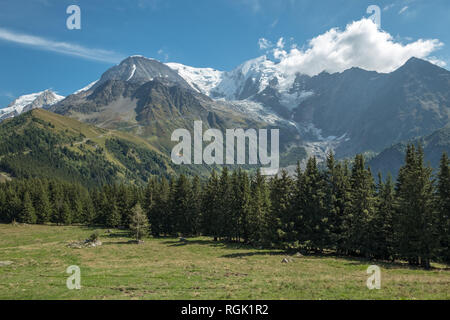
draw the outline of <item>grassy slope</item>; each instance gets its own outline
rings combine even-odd
[[[141,163],[140,156],[144,156],[145,161],[153,161],[157,158],[163,163],[166,169],[163,169],[153,162],[145,167],[163,171],[169,175],[175,172],[168,156],[163,154],[149,142],[141,138],[124,132],[104,129],[80,122],[76,120],[56,114],[40,109],[35,109],[29,113],[19,116],[26,121],[18,122],[15,120],[7,120],[1,124],[3,128],[7,126],[12,127],[8,130],[4,130],[6,138],[11,130],[18,135],[26,135],[25,130],[32,128],[41,132],[45,132],[53,137],[62,137],[69,141],[74,141],[71,143],[67,142],[58,144],[56,149],[51,150],[62,150],[64,147],[78,155],[95,154],[98,147],[102,148],[103,152],[100,156],[100,161],[111,164],[119,170],[116,177],[118,181],[126,180],[130,182],[150,176],[150,172],[138,172],[133,168],[129,167],[115,154],[105,146],[108,139],[116,139],[125,142],[129,148],[134,150],[140,148],[141,152],[136,157],[136,162]],[[67,164],[68,167],[74,167],[81,171],[85,165],[82,162],[67,158],[61,154],[57,154],[58,159]],[[23,158],[30,152],[26,149],[21,156],[19,153],[17,156]],[[40,152],[44,154],[51,153],[41,148]],[[50,164],[47,160],[43,165],[49,166]],[[29,170],[32,174],[36,174],[30,167]],[[89,184],[94,183],[90,176]],[[4,156],[9,154],[0,154],[0,159]],[[105,173],[108,174],[108,168],[104,168]],[[40,176],[48,174],[40,172]],[[41,166],[35,166],[42,169]],[[64,172],[68,173],[68,169]]]
[[[313,256],[295,258],[293,263],[281,264],[284,253],[275,251],[240,248],[212,242],[209,238],[192,238],[185,244],[173,239],[147,239],[144,245],[128,244],[129,239],[123,231],[114,231],[111,237],[101,230],[102,247],[83,249],[71,249],[66,246],[68,241],[85,239],[94,230],[85,227],[30,226],[0,225],[0,260],[14,262],[8,266],[0,266],[0,299],[450,299],[450,270],[441,268],[426,271],[395,264],[378,264],[382,269],[382,290],[368,290],[365,283],[367,279],[366,268],[373,263],[364,260]],[[81,269],[81,290],[67,290],[65,269],[70,265],[78,265]]]

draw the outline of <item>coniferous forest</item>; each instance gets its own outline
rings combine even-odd
[[[138,204],[142,207],[148,219],[150,234],[155,237],[166,236],[190,236],[203,235],[212,237],[218,241],[242,242],[257,247],[286,249],[318,253],[331,250],[340,255],[356,256],[384,260],[404,260],[428,269],[431,261],[450,262],[450,173],[449,160],[446,154],[442,155],[439,171],[433,174],[432,169],[424,164],[423,148],[408,145],[405,162],[398,173],[397,181],[379,174],[375,177],[366,165],[362,155],[357,155],[352,163],[336,161],[332,153],[328,155],[325,169],[321,171],[315,158],[310,158],[304,171],[298,163],[295,176],[291,177],[284,171],[278,176],[267,178],[258,173],[252,176],[243,170],[230,171],[226,166],[220,173],[213,171],[207,180],[183,175],[150,179],[146,187],[127,185],[105,185],[101,188],[88,190],[80,184],[44,179],[16,179],[0,184],[0,222],[18,222],[32,224],[54,223],[60,225],[81,224],[114,227],[129,226],[132,221],[133,210]]]

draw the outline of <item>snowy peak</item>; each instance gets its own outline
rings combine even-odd
[[[156,78],[160,79],[186,87],[191,87],[177,72],[166,65],[154,59],[146,58],[142,56],[130,56],[117,65],[109,69],[103,74],[98,82],[94,84],[92,88],[94,89],[100,85],[110,80],[118,80],[128,82],[143,83],[154,80]]]
[[[0,109],[0,121],[9,118],[16,116],[22,113],[36,108],[40,108],[52,105],[64,99],[64,96],[57,95],[56,93],[50,90],[46,90],[41,92],[31,94],[23,95],[16,99],[4,109]]]
[[[218,86],[221,82],[223,77],[224,72],[220,71],[210,68],[198,68],[187,66],[177,63],[166,63],[166,65],[177,72],[191,87],[197,91],[206,95],[210,96],[212,90]]]

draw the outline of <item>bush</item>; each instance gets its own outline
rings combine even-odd
[[[98,241],[99,237],[99,233],[100,232],[96,231],[90,235],[88,239],[90,242],[94,242]]]

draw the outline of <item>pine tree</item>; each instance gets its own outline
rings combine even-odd
[[[269,233],[267,237],[270,238],[272,244],[276,246],[281,246],[282,242],[286,247],[295,247],[297,239],[296,224],[296,218],[291,206],[293,194],[293,181],[288,175],[286,170],[282,170],[281,177],[275,176],[271,181],[271,209],[268,218],[268,227],[267,232]]]
[[[215,170],[213,170],[205,187],[205,190],[202,197],[202,215],[201,219],[202,231],[204,235],[208,235],[214,237],[214,240],[217,240],[220,234],[220,230],[221,226],[217,218],[220,213],[219,201],[220,203],[219,194],[219,179]]]
[[[192,235],[194,227],[194,207],[192,201],[192,190],[190,182],[184,174],[181,174],[178,179],[175,186],[173,197],[173,203],[172,207],[175,231],[180,233],[184,236]]]
[[[269,247],[272,243],[267,231],[269,228],[270,219],[269,214],[271,205],[270,202],[270,192],[265,177],[262,175],[260,170],[258,170],[256,176],[255,176],[251,186],[251,195],[249,223],[249,242],[255,245],[261,244]]]
[[[115,228],[119,226],[120,226],[122,220],[121,217],[119,210],[115,202],[115,199],[111,199],[107,200],[109,201],[108,205],[106,207],[106,226]]]
[[[360,254],[367,257],[371,256],[370,247],[370,236],[371,232],[370,221],[374,218],[376,208],[375,185],[371,171],[365,168],[364,157],[356,154],[353,166],[350,180],[351,184],[350,199],[350,206],[347,208],[345,225],[346,239],[346,247],[349,252],[355,254]]]
[[[88,225],[92,225],[96,219],[96,214],[93,202],[90,197],[86,197],[84,202],[83,211],[83,222]]]
[[[165,177],[163,177],[160,182],[161,183],[155,185],[155,191],[153,194],[153,205],[148,216],[150,221],[151,229],[153,236],[159,236],[164,234],[169,235],[172,231],[172,222],[170,221],[171,215],[169,211],[170,205],[169,206],[170,190],[169,183]]]
[[[160,225],[157,225],[153,226],[151,222],[152,221],[153,211],[155,203],[155,197],[157,190],[157,188],[156,190],[158,184],[156,178],[150,178],[146,187],[145,187],[143,199],[143,209],[148,218],[150,225],[151,233],[157,237],[160,233]]]
[[[396,187],[396,201],[397,213],[395,227],[396,234],[397,248],[400,257],[406,259],[411,265],[420,265],[426,268],[430,268],[430,261],[434,256],[437,245],[436,222],[434,210],[434,188],[431,179],[432,172],[431,168],[424,166],[423,159],[423,151],[421,145],[416,152],[414,145],[408,145],[406,155],[405,165],[400,169]]]
[[[217,205],[219,209],[216,216],[217,221],[219,229],[219,237],[226,240],[231,241],[233,233],[233,227],[234,223],[233,218],[232,203],[233,205],[232,191],[231,180],[227,166],[222,169],[222,173],[219,180],[219,196]]]
[[[70,225],[72,222],[73,215],[69,205],[67,201],[64,201],[59,209],[58,217],[59,216],[58,222],[63,224],[66,225]]]
[[[24,223],[32,224],[36,223],[37,218],[35,212],[35,210],[33,206],[29,192],[27,191],[24,195],[22,208],[20,216],[20,221]]]
[[[346,163],[336,163],[333,152],[330,152],[327,157],[327,168],[325,174],[325,187],[326,191],[325,202],[325,207],[329,217],[328,220],[328,227],[329,231],[328,248],[336,250],[339,254],[345,251],[344,225],[346,209],[349,205],[350,201],[350,182],[348,174],[348,168]]]
[[[149,226],[148,223],[148,219],[142,208],[140,204],[138,203],[131,209],[132,213],[130,219],[130,223],[129,227],[132,232],[134,237],[135,237],[136,241],[138,241],[148,234],[148,230]]]
[[[202,187],[200,179],[197,175],[195,175],[192,181],[192,188],[191,197],[190,201],[192,205],[192,234],[197,236],[200,232],[201,218],[201,211],[202,205],[201,207],[202,195]]]
[[[300,183],[301,193],[303,198],[300,210],[301,211],[300,230],[300,241],[307,249],[315,251],[321,251],[326,245],[328,234],[328,219],[325,204],[325,181],[317,167],[317,162],[315,157],[313,157],[308,160],[305,172],[303,173],[301,182]]]
[[[440,169],[438,174],[437,197],[437,211],[438,219],[437,223],[438,227],[440,247],[439,250],[439,255],[442,260],[447,263],[450,263],[450,163],[447,154],[443,153],[440,163]]]
[[[234,187],[234,194],[237,219],[237,227],[238,231],[237,236],[239,242],[242,239],[246,244],[249,240],[249,226],[250,222],[249,219],[251,207],[250,179],[245,171],[239,170],[237,177],[237,186]]]
[[[51,218],[52,210],[47,190],[41,186],[40,187],[38,192],[36,195],[35,206],[37,219],[37,223],[43,224],[49,222]]]
[[[377,208],[374,216],[370,223],[370,250],[374,258],[387,260],[393,258],[395,253],[393,236],[394,228],[395,206],[394,207],[395,197],[394,185],[390,173],[388,176],[384,184],[381,174],[378,175],[377,196]]]

